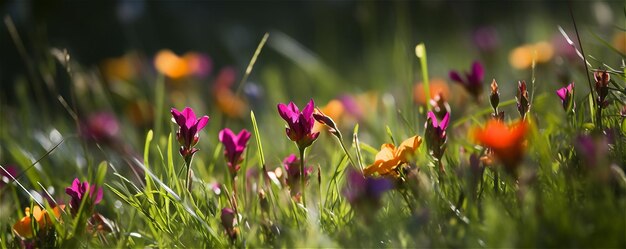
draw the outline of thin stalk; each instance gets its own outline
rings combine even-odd
[[[189,192],[191,192],[191,164],[193,157],[193,155],[189,156],[186,156],[184,159],[186,167],[186,172],[187,170],[185,185]]]
[[[302,203],[305,208],[306,208],[306,200],[305,195],[306,197],[305,190],[305,148],[299,148],[300,152],[300,161],[301,159],[300,168],[300,173],[299,171],[300,177],[300,181],[301,187],[300,192],[301,190]]]

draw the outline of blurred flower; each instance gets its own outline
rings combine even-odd
[[[526,82],[522,80],[523,81],[518,81],[518,89],[516,98],[517,102],[517,107],[518,111],[520,114],[522,119],[525,119],[526,115],[530,108],[530,102],[528,94]]]
[[[307,105],[303,109],[301,113],[297,107],[292,101],[287,105],[280,103],[277,107],[280,115],[287,123],[286,133],[290,140],[294,141],[298,146],[301,151],[312,144],[316,140],[319,135],[319,132],[313,132],[312,129],[315,122],[312,115],[314,110],[314,102],[312,98]]]
[[[220,215],[222,225],[226,231],[227,234],[231,240],[232,241],[236,240],[238,233],[239,233],[238,228],[234,227],[237,225],[237,219],[236,214],[234,210],[230,208],[223,208],[221,211],[221,217]]]
[[[482,84],[484,77],[484,69],[481,63],[477,61],[472,63],[471,72],[465,72],[463,78],[458,72],[453,70],[449,72],[449,76],[451,80],[460,84],[473,96],[475,100],[479,100],[479,98],[482,92]]]
[[[622,31],[617,31],[614,35],[612,40],[613,46],[614,48],[624,54],[626,54],[626,32]]]
[[[210,58],[203,54],[192,52],[186,54],[181,57],[170,50],[161,50],[155,55],[154,64],[158,72],[170,78],[175,80],[190,76],[197,76],[201,77],[208,76],[212,69],[212,62]]]
[[[418,104],[426,104],[432,99],[436,96],[440,94],[445,99],[449,99],[450,95],[448,85],[446,81],[440,78],[432,78],[429,83],[429,92],[430,92],[429,96],[426,96],[423,83],[420,82],[414,86],[414,101]]]
[[[14,233],[18,236],[23,239],[28,239],[33,237],[34,233],[32,222],[32,218],[34,218],[37,225],[37,231],[42,231],[52,227],[52,221],[49,215],[46,210],[36,205],[33,208],[32,213],[29,207],[25,208],[25,216],[14,224],[12,228]],[[60,205],[53,208],[53,213],[57,220],[59,219],[62,211],[65,207],[65,205]]]
[[[91,208],[96,205],[102,200],[103,196],[103,189],[94,185],[90,185],[87,181],[81,183],[79,179],[75,178],[71,186],[66,188],[65,191],[71,198],[70,203],[70,208],[73,214],[77,214],[81,204],[86,196],[90,198],[85,205]]]
[[[142,16],[145,10],[145,0],[120,0],[117,5],[117,15],[120,20],[121,21],[126,24],[131,23],[135,21]]]
[[[300,191],[301,172],[300,161],[294,153],[284,158],[283,162],[282,162],[286,172],[286,182],[289,187],[291,191],[291,195],[297,198],[300,196],[301,190]],[[310,176],[313,171],[313,167],[305,166],[304,169],[304,178],[305,184],[309,184],[308,183]]]
[[[446,114],[442,120],[438,122],[437,118],[433,112],[429,111],[427,115],[426,128],[425,134],[427,142],[427,146],[432,155],[440,161],[446,148],[446,144],[447,138],[446,131],[449,121],[449,114]],[[443,168],[440,169],[443,171]]]
[[[473,32],[472,37],[475,46],[479,48],[482,52],[492,52],[498,48],[500,44],[500,42],[497,30],[494,27],[486,26],[478,29]]]
[[[131,120],[133,124],[137,126],[142,127],[150,126],[154,119],[154,109],[149,102],[144,99],[140,99],[130,102],[125,110],[126,116]]]
[[[114,114],[107,112],[101,112],[92,114],[88,117],[86,122],[81,126],[81,133],[85,138],[90,139],[97,142],[110,142],[114,140],[117,136],[119,132],[119,124]]]
[[[120,57],[108,58],[103,61],[100,66],[101,71],[104,77],[108,82],[123,81],[129,81],[136,77],[139,67],[136,53],[131,52],[125,54]]]
[[[230,118],[242,118],[247,108],[247,103],[243,99],[229,88],[235,83],[236,79],[236,72],[234,68],[230,67],[225,67],[220,70],[214,82],[212,94],[213,94],[216,104],[220,111]]]
[[[553,36],[551,43],[555,50],[555,54],[564,58],[568,60],[575,60],[578,56],[574,47],[568,43],[564,36],[559,33],[558,33]]]
[[[1,189],[7,184],[11,183],[14,177],[16,177],[18,173],[18,169],[16,167],[9,165],[5,166],[3,166],[6,171],[6,173],[4,170],[0,169],[0,189]]]
[[[219,132],[219,139],[224,145],[224,154],[226,158],[228,165],[229,170],[232,176],[234,177],[240,168],[239,164],[243,161],[242,155],[247,145],[247,143],[252,134],[245,129],[241,130],[236,136],[229,128],[225,128]]]
[[[182,112],[180,112],[174,108],[171,109],[171,113],[174,121],[178,124],[179,128],[176,134],[178,140],[181,145],[179,152],[184,157],[189,157],[199,150],[193,147],[198,143],[199,137],[198,132],[204,128],[209,121],[209,117],[206,115],[196,119],[196,115],[190,107],[186,107]]]
[[[578,153],[584,161],[586,166],[591,167],[596,167],[607,164],[606,159],[607,154],[609,151],[609,143],[608,139],[604,136],[581,135],[576,138],[574,145]]]
[[[372,207],[377,208],[380,204],[380,200],[383,194],[394,187],[392,182],[385,178],[376,178],[364,175],[354,169],[350,169],[347,176],[347,183],[342,192],[350,204],[356,207]]]
[[[526,44],[518,47],[512,50],[509,55],[509,61],[511,65],[516,69],[526,69],[531,67],[533,59],[534,58],[537,63],[544,63],[550,61],[554,53],[554,51],[551,44],[547,42],[543,41],[533,44]]]
[[[515,171],[518,165],[522,160],[525,148],[525,135],[527,131],[527,125],[525,121],[519,121],[511,125],[505,125],[502,121],[494,119],[490,119],[484,128],[476,128],[474,131],[474,135],[476,140],[483,145],[489,148],[504,165],[509,172],[515,175]]]
[[[318,132],[323,131],[323,125],[327,125],[329,128],[333,129],[328,122],[332,120],[332,124],[336,127],[333,127],[336,129],[337,123],[341,120],[344,113],[344,106],[340,100],[334,99],[327,103],[324,107],[320,109],[315,113],[313,114],[314,118],[319,122],[314,125],[313,131]]]
[[[568,86],[561,88],[556,91],[556,93],[561,100],[563,108],[567,111],[570,107],[571,104],[573,109],[575,105],[575,104],[573,100],[574,94],[574,82],[573,82],[568,85]]]
[[[395,176],[399,175],[396,169],[399,165],[409,162],[410,156],[411,158],[423,140],[418,136],[414,136],[402,142],[400,146],[397,148],[392,144],[382,144],[380,151],[376,155],[374,163],[364,169],[364,173],[367,177],[377,173],[382,176],[390,175]]]
[[[597,102],[597,103],[600,108],[604,108],[608,105],[608,101],[606,99],[607,95],[608,97],[609,90],[610,74],[605,70],[598,70],[594,72],[594,78],[596,82],[595,87],[595,89],[598,95]]]
[[[441,93],[438,93],[435,97],[430,100],[430,104],[434,113],[436,117],[441,118],[442,118],[450,113],[451,111],[450,105],[448,103]]]

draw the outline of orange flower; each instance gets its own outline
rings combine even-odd
[[[219,109],[226,115],[231,118],[242,118],[247,108],[248,108],[246,103],[241,97],[237,96],[234,92],[227,88],[216,89],[215,96],[215,102]]]
[[[446,101],[450,97],[448,85],[446,81],[440,78],[434,78],[430,80],[429,85],[430,96],[427,97],[425,93],[424,87],[422,81],[414,86],[414,101],[418,104],[427,104],[430,99],[434,99],[440,93]]]
[[[186,59],[179,56],[170,50],[160,50],[156,55],[154,60],[154,64],[157,70],[161,73],[170,78],[175,79],[179,79],[189,74],[190,70],[189,66]]]
[[[512,125],[508,126],[501,121],[495,119],[491,119],[484,128],[478,128],[474,130],[474,135],[477,141],[491,149],[496,156],[505,166],[509,170],[514,170],[515,168],[522,159],[525,148],[525,136],[527,129],[527,125],[525,121],[520,121]]]
[[[422,142],[422,138],[418,136],[414,136],[402,142],[400,146],[396,148],[393,144],[383,144],[380,151],[376,154],[375,160],[373,164],[364,169],[364,175],[369,176],[377,173],[380,175],[392,175],[397,176],[396,168],[400,165],[408,162]]]
[[[130,80],[136,76],[138,67],[137,62],[137,58],[136,54],[132,53],[128,53],[120,57],[109,58],[103,61],[100,68],[101,68],[103,76],[109,81],[126,81]]]
[[[337,100],[338,99],[334,99],[330,101],[322,108],[320,109],[321,113],[329,117],[334,121],[338,123],[340,122],[340,120],[344,113],[344,106],[341,101]],[[315,132],[319,132],[323,130],[325,130],[324,125],[318,122],[317,121],[314,125],[313,130]]]
[[[547,42],[543,41],[535,44],[526,44],[513,49],[509,55],[509,62],[511,66],[517,69],[525,69],[530,68],[534,57],[537,63],[544,63],[549,61],[553,56],[554,50],[551,44]]]
[[[33,232],[31,224],[31,210],[27,207],[25,210],[25,217],[24,217],[13,225],[13,229],[14,233],[23,238],[30,238],[33,236]],[[49,216],[46,210],[42,210],[39,206],[34,206],[32,216],[34,218],[38,225],[37,225],[39,230],[42,230],[52,225],[52,221]],[[65,207],[65,205],[59,205],[53,209],[54,215],[57,219],[60,217],[61,212]]]

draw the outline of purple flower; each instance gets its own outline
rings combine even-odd
[[[112,141],[118,135],[119,131],[119,124],[115,116],[111,113],[105,112],[101,112],[92,115],[88,117],[87,121],[81,128],[82,135],[87,139],[91,139],[97,142],[103,142]]]
[[[556,93],[561,100],[564,109],[567,110],[572,102],[574,91],[574,82],[573,82],[568,85],[568,86],[561,88],[556,91]]]
[[[237,236],[238,232],[237,228],[234,226],[238,223],[237,222],[236,214],[234,210],[230,208],[223,208],[221,211],[221,217],[220,215],[222,225],[226,231],[228,235],[231,240],[235,240]]]
[[[446,113],[442,120],[439,123],[437,118],[433,112],[429,111],[427,115],[426,132],[426,136],[427,146],[431,152],[434,157],[440,160],[442,158],[446,148],[446,143],[447,137],[446,130],[449,123],[449,113]]]
[[[441,122],[438,122],[437,118],[434,113],[435,112],[429,111],[427,115],[428,118],[427,118],[430,123],[430,125],[438,138],[445,139],[446,137],[446,130],[449,123],[449,113],[446,113]]]
[[[236,135],[229,128],[225,128],[219,132],[219,140],[225,145],[224,154],[226,158],[228,164],[229,170],[234,177],[240,168],[240,164],[243,159],[242,154],[244,151],[251,136],[251,133],[244,129],[242,130]]]
[[[7,184],[11,183],[13,180],[13,178],[17,176],[18,172],[17,168],[16,168],[12,166],[5,166],[4,168],[5,170],[0,169],[0,189],[1,189]]]
[[[297,107],[292,101],[287,105],[280,103],[277,107],[280,115],[287,123],[286,132],[289,139],[295,142],[301,150],[311,145],[316,140],[319,135],[319,132],[312,132],[315,121],[312,115],[314,110],[314,102],[312,98],[307,105],[303,109],[301,113]]]
[[[498,47],[500,42],[499,40],[498,33],[496,29],[492,27],[486,26],[487,27],[482,27],[473,32],[472,39],[475,45],[481,50],[485,52],[492,52]]]
[[[286,184],[290,187],[292,195],[296,196],[300,191],[300,186],[301,168],[300,166],[301,162],[295,154],[288,155],[283,161],[283,165],[287,174],[286,177]],[[307,183],[313,170],[313,167],[307,166],[304,169],[304,179]]]
[[[78,178],[75,178],[71,186],[66,188],[65,191],[71,198],[70,203],[70,208],[75,215],[78,211],[83,200],[88,195],[90,199],[86,203],[87,207],[93,207],[101,201],[103,197],[103,191],[101,187],[96,188],[96,185],[91,185],[86,181],[81,183]]]
[[[385,178],[380,178],[366,177],[359,172],[353,169],[348,172],[347,185],[343,190],[343,194],[352,206],[371,205],[375,207],[379,206],[380,199],[385,192],[393,188],[393,183],[389,180]]]
[[[454,81],[460,84],[473,96],[477,99],[482,92],[482,84],[484,77],[484,69],[481,63],[476,60],[472,65],[470,72],[465,72],[465,78],[462,77],[459,72],[453,70],[449,72],[449,77]]]
[[[209,117],[206,115],[196,119],[196,116],[192,109],[187,107],[181,112],[180,112],[174,108],[171,109],[171,113],[175,122],[180,126],[176,134],[178,142],[181,144],[180,153],[183,157],[188,157],[193,155],[199,149],[193,148],[197,143],[199,139],[198,132],[205,127],[209,120]]]

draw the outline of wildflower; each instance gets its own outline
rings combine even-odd
[[[181,112],[180,112],[174,108],[171,109],[171,113],[175,122],[180,126],[176,134],[178,142],[182,145],[179,151],[182,156],[186,158],[190,158],[199,149],[193,148],[197,143],[199,139],[199,135],[198,132],[204,128],[209,121],[209,117],[206,115],[196,119],[196,116],[192,109],[187,107]]]
[[[0,168],[0,189],[1,189],[7,184],[11,183],[13,179],[13,178],[17,176],[18,172],[17,168],[16,168],[12,166],[5,166],[4,168]]]
[[[31,214],[31,210],[29,207],[25,208],[25,216],[14,224],[12,228],[14,233],[18,236],[23,239],[28,239],[33,237],[34,233],[32,224],[32,218],[34,218],[37,225],[37,231],[42,231],[52,227],[52,221],[49,215],[46,210],[38,206],[34,206]],[[62,211],[65,207],[65,205],[60,205],[53,208],[53,214],[57,220],[59,219]]]
[[[472,38],[474,45],[478,47],[481,51],[488,52],[493,52],[498,48],[500,43],[497,30],[493,27],[482,27],[473,32]]]
[[[607,103],[606,98],[608,96],[609,90],[608,88],[610,80],[610,74],[605,70],[599,70],[594,72],[594,78],[596,82],[595,87],[595,89],[598,95],[597,102],[597,103],[600,108],[604,108],[608,105],[608,101]]]
[[[110,142],[116,138],[119,132],[119,124],[116,118],[112,113],[106,112],[101,112],[90,115],[84,125],[81,126],[81,132],[84,137],[92,140],[98,142]]]
[[[245,129],[241,130],[236,136],[229,128],[225,128],[219,132],[219,139],[224,145],[224,154],[227,161],[229,170],[232,176],[234,177],[240,168],[240,164],[243,160],[242,155],[252,134]]]
[[[574,84],[573,82],[568,85],[568,86],[561,88],[556,91],[556,93],[561,100],[564,110],[569,110],[571,104],[571,109],[572,107],[573,109],[575,104],[573,100],[574,94]]]
[[[394,187],[392,182],[388,179],[384,178],[376,178],[369,176],[365,176],[359,172],[353,169],[348,172],[347,179],[347,183],[342,192],[350,204],[356,207],[372,207],[377,208],[380,204],[380,200],[383,194]]]
[[[376,155],[374,163],[364,169],[364,173],[367,177],[376,173],[382,176],[389,175],[398,176],[397,167],[403,164],[408,163],[410,158],[415,152],[421,143],[422,142],[422,138],[418,136],[414,136],[402,142],[400,146],[396,148],[393,144],[383,144],[380,151]]]
[[[472,65],[470,72],[464,72],[465,76],[464,78],[456,71],[450,71],[449,76],[451,80],[460,84],[477,100],[478,100],[482,91],[482,84],[484,77],[484,69],[481,63],[476,60]]]
[[[112,83],[113,82],[121,81],[124,82],[132,80],[137,74],[139,68],[137,54],[133,52],[131,52],[116,58],[109,58],[103,61],[100,67],[102,74],[107,81]]]
[[[300,113],[299,109],[292,101],[287,105],[281,103],[277,106],[280,116],[287,122],[286,133],[290,140],[295,142],[300,150],[302,150],[312,144],[316,140],[320,133],[312,131],[315,121],[312,115],[314,110],[314,102],[312,98]]]
[[[175,80],[190,76],[198,76],[203,77],[209,75],[212,69],[212,62],[208,56],[199,53],[191,52],[181,56],[179,56],[170,50],[161,50],[156,55],[154,61],[154,65],[159,72],[168,77]]]
[[[318,108],[317,113],[313,114],[314,119],[319,123],[324,125],[329,128],[329,132],[330,132],[338,138],[341,139],[341,133],[337,127],[337,125],[333,119],[329,116],[325,114],[320,110]]]
[[[619,32],[619,31],[615,33],[612,40],[612,44],[614,48],[623,54],[626,54],[626,32]]]
[[[451,111],[450,105],[448,103],[441,93],[438,93],[434,98],[430,100],[430,104],[433,108],[432,109],[436,117],[441,118],[450,113]]]
[[[526,82],[522,80],[523,81],[518,81],[518,92],[516,97],[517,103],[517,108],[523,120],[525,117],[530,108],[530,102],[528,94]]]
[[[231,240],[232,241],[236,240],[237,236],[239,232],[238,228],[236,227],[237,223],[237,219],[236,214],[234,210],[230,208],[223,208],[221,211],[221,217],[220,215],[222,225],[226,231],[227,234]]]
[[[500,98],[499,94],[499,90],[498,85],[495,79],[493,79],[491,85],[490,84],[491,89],[490,98],[490,103],[493,109],[494,109],[494,113],[497,113],[497,109],[499,105]]]
[[[515,175],[515,170],[517,166],[522,160],[525,148],[524,138],[527,130],[525,121],[520,121],[512,125],[508,126],[498,119],[490,119],[484,128],[478,128],[474,130],[474,135],[477,141],[490,149],[495,155],[504,165],[509,172]]]
[[[533,59],[538,63],[544,63],[550,61],[554,53],[554,49],[550,43],[543,41],[533,44],[526,44],[518,47],[512,50],[509,55],[509,61],[512,66],[517,69],[526,69],[532,66]]]
[[[449,99],[450,93],[449,87],[446,81],[440,78],[432,78],[429,83],[429,94],[430,95],[426,96],[424,87],[422,82],[419,83],[414,86],[414,101],[418,104],[426,104],[432,99],[436,96],[440,94],[444,99]]]
[[[426,135],[427,145],[432,155],[440,161],[446,148],[446,142],[447,138],[446,131],[449,121],[449,114],[446,114],[442,120],[438,122],[437,118],[433,112],[429,111],[427,115],[428,116],[426,124]],[[440,170],[443,171],[442,164]]]
[[[70,208],[73,214],[77,213],[84,198],[88,196],[89,198],[86,202],[86,206],[91,208],[97,204],[100,203],[103,197],[103,189],[94,185],[90,185],[87,181],[81,183],[79,179],[75,178],[71,186],[66,188],[65,191],[71,198],[70,203]]]
[[[291,154],[285,158],[282,162],[286,172],[286,183],[289,187],[291,191],[292,196],[298,198],[301,192],[299,184],[301,181],[301,175],[302,177],[301,171],[300,162],[295,154]],[[310,178],[311,173],[313,172],[313,168],[309,166],[304,166],[304,180],[306,185]]]

